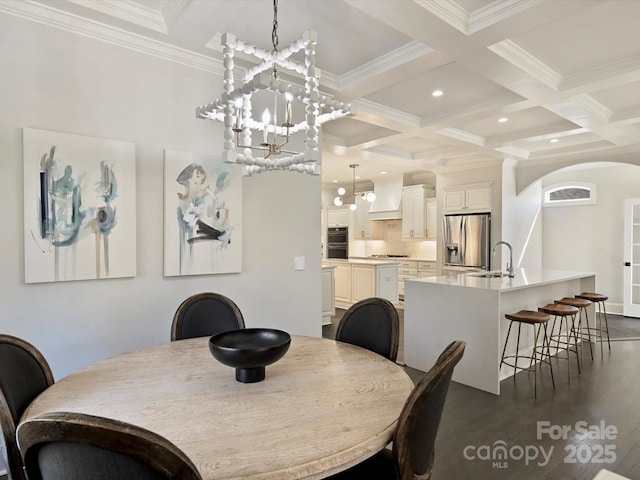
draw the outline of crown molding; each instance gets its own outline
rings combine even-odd
[[[449,127],[441,130],[437,130],[436,133],[444,136],[479,146],[484,146],[486,142],[485,138],[481,136],[470,133],[460,129]]]
[[[323,134],[322,135],[322,143],[325,144],[329,144],[338,147],[348,148],[349,146],[344,139],[344,138],[333,135]]]
[[[411,153],[393,148],[389,147],[373,147],[364,149],[368,152],[374,153],[379,155],[395,157],[396,158],[400,158],[404,160],[413,160],[413,156]]]
[[[611,123],[631,124],[640,122],[640,108],[639,104],[634,106],[626,108],[613,113],[609,119]]]
[[[173,26],[178,19],[186,8],[193,0],[169,0],[163,9],[162,14],[168,31],[172,29]]]
[[[168,33],[167,25],[161,11],[142,5],[131,0],[66,0],[69,2],[102,13],[164,34]]]
[[[350,86],[361,82],[372,77],[380,75],[388,71],[410,62],[416,59],[430,54],[434,52],[432,48],[417,41],[412,41],[405,45],[385,54],[350,71],[340,76],[335,76],[337,88],[341,90],[347,89]]]
[[[385,118],[392,122],[397,122],[403,125],[414,128],[420,127],[420,121],[419,117],[388,107],[372,101],[361,98],[353,102],[352,105],[356,111],[356,115],[361,112]]]
[[[155,40],[95,21],[91,20],[38,3],[31,0],[23,0],[21,1],[1,1],[0,6],[0,12],[8,14],[75,34],[90,38],[183,65],[216,74],[223,75],[224,69],[221,61]]]
[[[594,68],[590,68],[565,76],[560,83],[560,90],[566,90],[579,89],[592,91],[621,84],[628,83],[640,80],[640,54],[604,64]]]
[[[441,0],[413,0],[416,4],[432,13],[462,33],[468,36],[507,19],[544,1],[545,0],[495,0],[475,10],[470,12],[455,1],[445,2]]]
[[[496,148],[495,147],[495,151],[521,159],[525,159],[526,160],[530,158],[530,152],[524,149],[511,146],[505,146]]]
[[[546,0],[495,0],[471,12],[468,24],[468,28],[469,34],[477,32],[509,18],[519,13],[544,2]]]
[[[508,39],[496,43],[487,47],[487,48],[513,65],[517,67],[537,80],[550,87],[555,91],[558,91],[563,80],[562,76],[512,41]]]
[[[612,114],[612,111],[599,102],[594,99],[591,95],[585,93],[569,97],[569,100],[580,106],[586,110],[600,119],[600,120],[605,122],[609,120]]]

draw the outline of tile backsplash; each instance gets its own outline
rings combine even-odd
[[[436,260],[437,252],[437,243],[433,240],[402,240],[402,220],[372,221],[372,235],[375,240],[355,240],[350,242],[349,256],[368,256],[378,254],[400,254],[427,260]]]

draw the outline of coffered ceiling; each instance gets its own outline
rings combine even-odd
[[[321,90],[354,106],[354,116],[327,123],[323,128],[323,183],[351,181],[350,163],[359,162],[358,174],[364,179],[376,179],[383,170],[392,174],[422,172],[477,166],[509,157],[519,165],[559,162],[609,160],[640,153],[640,1],[622,0],[279,0],[278,13],[280,46],[286,46],[308,29],[318,32],[317,65],[322,71]],[[226,31],[266,49],[271,49],[272,0],[0,0],[0,12],[17,15],[213,72],[222,72],[219,36]],[[220,95],[213,91],[203,104]],[[432,97],[434,90],[442,90],[442,96]]]

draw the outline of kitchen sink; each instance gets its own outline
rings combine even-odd
[[[498,278],[508,276],[508,273],[502,272],[485,272],[487,273],[473,274],[472,276],[483,278]]]

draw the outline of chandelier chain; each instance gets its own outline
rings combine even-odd
[[[272,35],[272,42],[274,50],[275,51],[277,51],[279,40],[277,31],[278,27],[277,13],[278,7],[278,0],[273,0],[274,12],[273,26]]]

